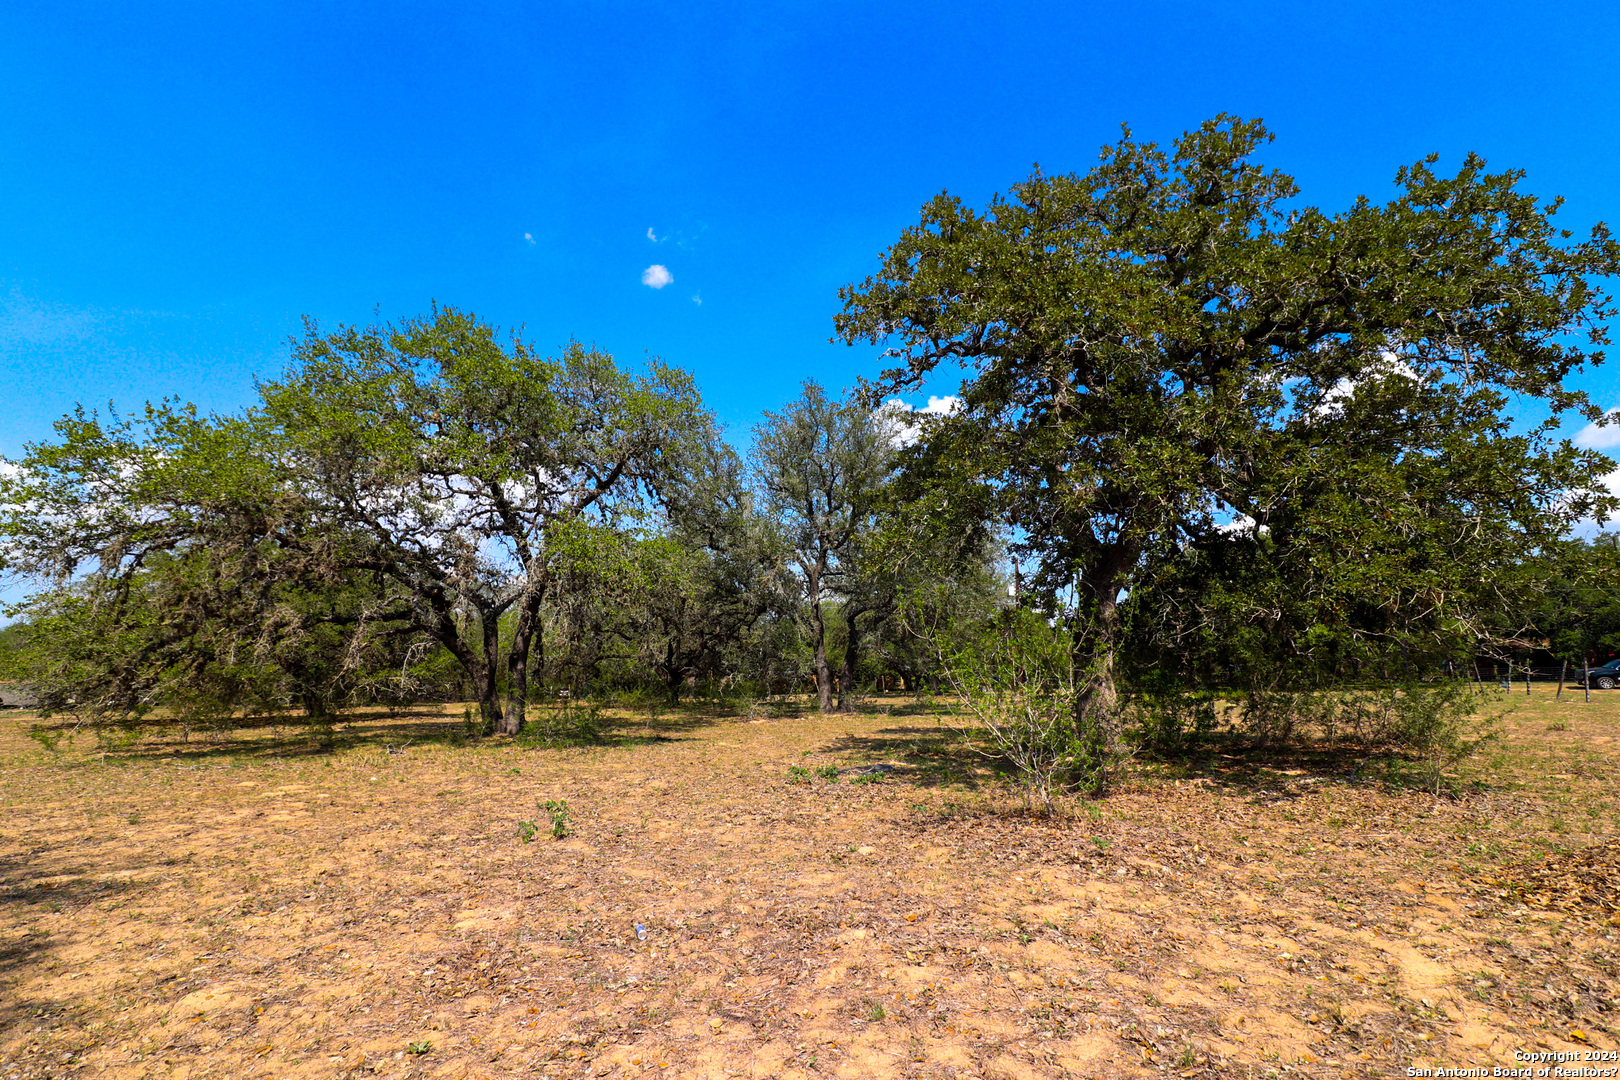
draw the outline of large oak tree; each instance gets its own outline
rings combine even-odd
[[[1601,225],[1579,240],[1554,226],[1556,207],[1519,190],[1519,172],[1491,173],[1472,155],[1452,177],[1435,172],[1433,157],[1396,173],[1397,197],[1329,213],[1301,201],[1296,182],[1251,160],[1269,135],[1261,123],[1218,116],[1167,150],[1123,136],[1086,175],[1034,175],[978,211],[943,193],[927,204],[867,281],[844,289],[836,329],[845,341],[883,343],[900,362],[869,388],[874,397],[960,371],[962,409],[935,422],[913,463],[936,487],[935,512],[986,515],[1015,525],[1015,553],[1035,564],[1028,595],[1072,616],[1081,678],[1075,720],[1113,733],[1122,598],[1235,515],[1259,532],[1287,521],[1292,533],[1345,540],[1313,551],[1318,565],[1354,569],[1370,548],[1417,534],[1456,565],[1384,565],[1358,582],[1370,601],[1448,606],[1448,573],[1489,574],[1503,551],[1529,551],[1583,516],[1614,507],[1599,478],[1613,464],[1556,439],[1561,413],[1598,414],[1564,379],[1584,364],[1598,364],[1612,307],[1599,279],[1620,269],[1620,249]],[[1507,411],[1510,399],[1536,406],[1517,425]],[[1349,457],[1356,473],[1333,475]]]

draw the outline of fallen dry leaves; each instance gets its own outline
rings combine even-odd
[[[457,716],[378,717],[353,725],[333,754],[266,727],[217,744],[154,740],[104,756],[81,744],[55,758],[25,738],[26,721],[0,719],[6,813],[0,831],[0,1077],[853,1077],[1392,1076],[1410,1065],[1511,1065],[1515,1050],[1615,1048],[1616,934],[1601,906],[1614,884],[1617,696],[1581,710],[1560,705],[1568,727],[1549,740],[1541,712],[1509,721],[1512,748],[1485,785],[1457,799],[1351,780],[1352,770],[1210,758],[1175,770],[1144,769],[1107,800],[1074,803],[1055,821],[1021,815],[992,772],[948,752],[950,737],[928,716],[737,718],[679,715],[627,725],[622,745],[566,749],[447,745]],[[523,843],[515,827],[548,798],[568,801],[572,834]],[[842,768],[839,780],[789,781],[793,766]]]

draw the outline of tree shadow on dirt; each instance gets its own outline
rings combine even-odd
[[[1324,785],[1361,785],[1408,789],[1432,789],[1433,779],[1416,755],[1391,748],[1346,741],[1317,741],[1264,745],[1236,735],[1217,735],[1180,750],[1140,757],[1135,764],[1138,775],[1174,780],[1194,780],[1233,794],[1275,801],[1293,801]]]
[[[0,857],[0,913],[4,913],[5,934],[0,940],[0,1032],[62,1009],[62,1003],[43,998],[28,998],[17,991],[16,984],[27,969],[42,970],[65,942],[42,927],[40,916],[59,913],[75,914],[114,897],[127,897],[159,886],[164,876],[153,867],[42,863],[25,852]],[[153,871],[145,877],[137,877],[143,871]]]
[[[1140,780],[1193,780],[1238,797],[1276,801],[1296,801],[1322,785],[1350,784],[1414,790],[1428,789],[1432,783],[1412,756],[1391,750],[1350,743],[1307,743],[1266,746],[1242,738],[1217,736],[1176,752],[1133,757],[1126,771]],[[1018,770],[1006,759],[989,754],[961,733],[945,726],[893,726],[863,735],[847,733],[818,748],[818,752],[894,764],[891,776],[922,787],[979,790],[1015,778]]]
[[[893,777],[926,788],[957,788],[972,790],[995,784],[1014,773],[1012,766],[1003,759],[984,755],[961,733],[950,728],[937,726],[895,726],[864,734],[846,733],[818,749],[819,753],[859,757],[894,764]]]
[[[422,747],[469,749],[512,747],[535,750],[585,746],[624,747],[678,741],[736,716],[735,712],[699,705],[652,710],[648,715],[596,709],[586,706],[532,706],[525,732],[516,737],[478,735],[463,716],[446,713],[439,706],[349,713],[326,724],[315,724],[296,716],[252,716],[213,726],[193,725],[189,730],[174,722],[150,723],[134,729],[77,727],[68,721],[42,725],[59,747],[75,749],[79,761],[136,762],[160,760],[198,766],[214,763],[319,758],[337,751],[391,753]]]

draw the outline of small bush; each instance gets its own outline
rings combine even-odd
[[[1130,702],[1126,718],[1134,724],[1127,732],[1140,752],[1151,755],[1168,756],[1184,754],[1208,740],[1219,724],[1214,701],[1206,695],[1174,688],[1142,695]]]
[[[1074,709],[1083,673],[1075,671],[1070,636],[1033,611],[1017,609],[1001,612],[978,636],[945,660],[946,677],[974,724],[968,733],[991,745],[990,755],[1003,758],[1015,768],[1026,809],[1038,804],[1047,815],[1053,811],[1053,794],[1070,787],[1100,788],[1114,759],[1110,734],[1113,717],[1093,717],[1085,726],[1077,723]]]
[[[542,811],[549,815],[551,824],[551,833],[554,839],[561,839],[570,834],[570,812],[566,800],[545,800],[539,804]]]
[[[1461,681],[1426,683],[1414,681],[1369,689],[1333,690],[1263,690],[1251,692],[1242,706],[1242,730],[1257,745],[1267,747],[1291,745],[1309,737],[1356,746],[1363,755],[1388,754],[1414,761],[1423,784],[1440,792],[1446,773],[1499,738],[1495,717],[1478,717],[1480,699]]]
[[[71,739],[73,733],[69,730],[48,728],[40,724],[35,724],[30,726],[27,732],[28,737],[40,744],[44,749],[54,755],[61,754],[60,745],[64,737]]]

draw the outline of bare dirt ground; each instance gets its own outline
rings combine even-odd
[[[358,721],[326,752],[292,729],[252,728],[223,740],[155,738],[101,752],[86,735],[52,753],[26,736],[32,718],[0,719],[0,1079],[47,1077],[1112,1077],[1405,1076],[1408,1068],[1524,1067],[1514,1052],[1576,1054],[1566,1065],[1614,1070],[1619,993],[1620,692],[1556,701],[1541,687],[1505,721],[1508,737],[1460,797],[1440,797],[1306,756],[1260,763],[1211,755],[1180,766],[1142,766],[1108,799],[1070,802],[1056,821],[1023,816],[995,773],[956,751],[937,718],[895,699],[862,716],[620,718],[608,746],[547,749],[492,742],[456,746],[460,708]],[[539,800],[567,800],[570,835],[554,840]],[[891,765],[869,781],[849,770]]]

